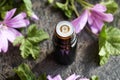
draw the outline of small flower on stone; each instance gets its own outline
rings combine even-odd
[[[33,12],[31,16],[30,16],[32,20],[39,20],[39,17],[34,13]]]
[[[19,14],[14,17],[13,17],[15,13],[16,9],[17,8],[13,9],[7,12],[3,21],[1,22],[0,23],[0,41],[1,39],[0,44],[0,52],[2,52],[3,50],[4,53],[7,52],[8,48],[8,41],[10,41],[12,43],[16,38],[17,37],[22,35],[20,32],[15,29],[16,28],[27,27],[25,26],[29,25],[29,20],[25,19],[26,17],[26,13],[23,12]]]
[[[104,24],[104,22],[112,22],[113,20],[113,15],[109,13],[105,13],[106,9],[107,11],[106,7],[100,4],[97,4],[91,8],[89,8],[85,9],[83,13],[82,13],[80,17],[77,18],[71,22],[75,28],[76,32],[77,33],[78,33],[84,28],[87,23],[88,23],[88,26],[89,24],[91,31],[92,29],[92,32],[96,34],[101,31],[102,28]]]

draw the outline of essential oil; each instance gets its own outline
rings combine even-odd
[[[56,26],[55,31],[53,37],[54,51],[54,58],[56,62],[63,65],[67,65],[71,64],[74,60],[76,55],[77,39],[74,29],[73,25],[69,22],[67,21],[63,21],[59,22]]]

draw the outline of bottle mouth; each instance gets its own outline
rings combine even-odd
[[[70,22],[66,21],[62,21],[58,23],[56,27],[56,31],[57,35],[61,36],[59,37],[64,37],[65,38],[70,36],[74,33],[74,29],[72,24]]]

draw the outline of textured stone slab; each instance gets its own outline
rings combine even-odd
[[[78,35],[78,40],[77,53],[75,61],[71,65],[67,66],[64,66],[57,64],[56,63],[53,59],[52,52],[53,50],[52,37],[54,30],[55,25],[60,21],[62,20],[66,20],[61,12],[52,8],[51,8],[50,4],[49,7],[46,3],[47,0],[32,0],[35,13],[40,17],[40,21],[36,21],[36,23],[39,27],[44,29],[45,31],[49,33],[50,37],[49,39],[40,44],[41,48],[41,53],[40,57],[36,60],[31,59],[31,58],[23,60],[20,55],[20,52],[17,47],[12,47],[14,46],[10,45],[9,50],[6,54],[0,54],[0,80],[6,80],[4,79],[11,80],[19,80],[18,78],[13,71],[13,68],[18,66],[18,65],[22,63],[26,63],[31,67],[33,71],[36,75],[37,76],[43,73],[49,74],[53,76],[58,75],[56,74],[61,74],[62,77],[65,78],[70,75],[74,73],[78,74],[84,77],[84,76],[89,78],[90,76],[95,74],[100,76],[100,80],[120,80],[120,56],[111,56],[111,57],[106,65],[100,67],[98,64],[99,60],[98,53],[98,43],[96,38],[92,35],[92,36],[84,30]],[[114,22],[109,25],[113,25],[117,27],[120,27],[120,9],[119,11],[115,13],[115,18]],[[12,76],[16,77],[12,79],[6,79],[11,76]],[[117,4],[120,4],[120,1],[119,0],[115,0],[119,3]]]

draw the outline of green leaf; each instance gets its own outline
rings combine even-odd
[[[67,5],[59,2],[56,2],[56,7],[62,10],[63,10],[63,11],[68,9]]]
[[[43,41],[44,40],[49,38],[49,35],[45,32],[43,31],[45,30],[39,29],[38,30],[35,24],[34,25],[30,25],[27,31],[28,31],[26,35],[28,35],[26,37],[22,36],[16,38],[16,39],[13,43],[13,45],[21,44],[20,47],[21,52],[21,56],[25,59],[30,55],[35,59],[37,59],[39,55],[40,51],[39,42]]]
[[[110,13],[115,13],[116,12],[118,8],[118,4],[113,0],[110,0],[108,1],[100,3],[104,5],[107,7],[107,12]]]
[[[62,10],[67,17],[70,18],[72,17],[73,10],[72,9],[68,3],[69,3],[68,0],[65,2],[67,3],[62,4],[64,3],[56,2],[56,7]]]
[[[90,80],[99,80],[99,77],[95,75],[93,75]]]
[[[111,55],[119,55],[120,53],[120,30],[114,27],[108,27],[110,28],[103,27],[103,28],[99,36],[99,51],[100,61],[100,65],[102,65],[106,63]]]
[[[34,43],[38,43],[39,42],[49,38],[49,36],[46,32],[45,33],[43,29],[37,29],[36,25],[31,25],[28,29],[28,38],[27,39],[32,42]]]
[[[14,40],[13,45],[16,46],[17,44],[21,44],[23,39],[24,39],[24,36],[20,36],[18,37]]]
[[[4,19],[7,11],[2,11],[1,16],[2,19]]]
[[[65,11],[65,15],[69,18],[73,17],[72,16],[73,11],[70,9],[69,9]]]
[[[32,56],[35,60],[39,55],[40,49],[38,44],[32,44],[29,40],[25,39],[22,41],[22,43],[20,47],[21,52],[21,56],[24,58],[26,58],[30,55],[32,55]]]
[[[22,80],[37,80],[35,77],[35,76],[32,72],[28,65],[26,64],[21,64],[19,67],[14,69],[14,70],[20,78]]]

